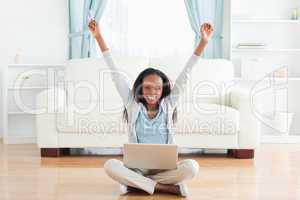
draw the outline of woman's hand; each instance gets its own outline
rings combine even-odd
[[[103,52],[107,50],[108,50],[108,48],[101,34],[98,24],[95,20],[91,20],[88,25],[90,31],[95,38],[102,52]]]
[[[212,25],[208,23],[204,23],[204,25],[203,23],[200,29],[201,33],[201,40],[198,45],[194,52],[195,55],[200,56],[204,50],[208,42],[212,36],[213,34],[213,29]]]
[[[101,35],[98,23],[94,20],[91,20],[88,25],[90,31],[95,38],[100,37]]]
[[[203,41],[207,43],[209,41],[213,34],[213,26],[209,23],[204,23],[203,25],[202,23],[200,30],[201,34],[201,38]]]

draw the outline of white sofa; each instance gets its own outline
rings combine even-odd
[[[121,99],[111,79],[110,73],[102,58],[95,59],[81,59],[68,61],[65,66],[65,80],[63,89],[53,88],[43,91],[37,95],[37,106],[48,110],[36,116],[37,142],[43,156],[58,156],[68,154],[70,148],[105,147],[120,147],[127,142],[127,132],[126,125],[122,118],[123,107]],[[230,61],[221,59],[201,59],[193,69],[187,87],[182,95],[177,109],[178,115],[175,138],[176,143],[181,147],[224,149],[228,149],[229,155],[239,158],[253,158],[255,149],[259,143],[259,123],[252,112],[251,93],[251,87],[234,80],[234,70],[233,65]],[[132,85],[139,72],[148,67],[155,67],[166,73],[173,83],[182,69],[188,57],[176,58],[168,58],[120,57],[114,59],[126,77],[131,85]]]

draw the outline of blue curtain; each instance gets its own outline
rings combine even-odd
[[[205,22],[209,22],[213,24],[214,28],[214,34],[211,40],[207,46],[203,54],[203,58],[222,58],[223,56],[222,40],[223,22],[224,4],[224,0],[185,0],[185,4],[189,19],[192,28],[195,33],[195,46],[197,46],[201,38],[200,29],[201,24]]]
[[[94,41],[88,29],[88,17],[89,13],[96,21],[99,21],[102,15],[108,0],[69,0],[69,59],[78,58],[83,58],[92,57],[94,53]]]

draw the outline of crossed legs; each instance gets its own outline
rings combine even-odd
[[[145,191],[150,194],[153,194],[156,189],[160,190],[164,190],[163,185],[175,185],[187,180],[191,179],[197,175],[199,168],[199,166],[197,162],[191,159],[189,159],[178,162],[177,168],[173,170],[160,170],[156,173],[148,172],[152,170],[146,171],[140,170],[130,169],[125,166],[122,161],[115,159],[110,159],[104,163],[104,168],[108,176],[114,180],[124,185],[144,190]]]

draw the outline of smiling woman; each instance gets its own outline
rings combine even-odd
[[[200,58],[206,46],[213,35],[213,26],[208,23],[204,23],[199,28],[201,35],[201,40],[176,80],[173,88],[171,88],[169,80],[163,72],[151,68],[147,68],[139,74],[132,89],[125,78],[121,75],[120,70],[115,63],[108,47],[101,33],[102,29],[95,20],[91,20],[88,25],[90,32],[95,38],[102,52],[105,62],[111,71],[112,80],[122,99],[125,110],[127,114],[126,119],[129,133],[128,138],[128,143],[170,144],[174,144],[174,129],[172,121],[172,113],[175,113],[179,98],[186,86],[192,70]],[[177,163],[177,168],[156,172],[141,169],[129,168],[125,166],[122,162],[115,159],[111,159],[105,162],[104,168],[108,176],[121,184],[121,191],[124,195],[129,187],[145,191],[150,194],[157,192],[165,192],[183,196],[187,196],[187,187],[184,181],[191,179],[197,175],[199,167],[197,162],[193,160],[184,160]],[[146,176],[151,174],[151,177]]]

